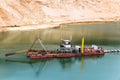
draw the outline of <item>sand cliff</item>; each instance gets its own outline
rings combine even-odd
[[[71,22],[75,22],[92,21],[120,21],[120,0],[0,0],[0,25],[3,29],[4,26],[12,26],[16,25],[23,26],[28,26],[35,25],[47,24],[58,23],[55,25],[61,24],[59,23]],[[36,26],[32,26],[34,27]]]

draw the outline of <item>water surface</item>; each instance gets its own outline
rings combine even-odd
[[[24,31],[4,32],[0,33],[0,79],[3,80],[75,80],[120,80],[120,53],[115,53],[107,54],[103,56],[89,57],[83,57],[64,59],[57,59],[37,60],[31,60],[27,59],[24,53],[22,54],[6,57],[3,55],[6,53],[22,50],[30,48],[30,47],[36,36],[37,35],[39,35],[44,44],[47,49],[55,49],[59,47],[58,44],[59,46],[60,39],[69,39],[72,35],[72,41],[73,45],[81,45],[81,37],[84,36],[85,38],[85,42],[86,46],[90,46],[92,44],[102,45],[104,49],[120,49],[120,23],[108,23],[104,24],[71,24],[67,25],[70,27],[62,26],[61,27],[61,28],[48,29],[42,30],[28,31]],[[43,48],[38,43],[33,47],[36,48]]]

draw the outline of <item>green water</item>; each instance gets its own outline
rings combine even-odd
[[[72,37],[72,41],[73,45],[81,45],[81,37],[84,36],[85,38],[85,42],[86,46],[90,46],[92,44],[102,45],[104,49],[120,49],[120,23],[108,23],[104,24],[72,24],[68,25],[69,27],[62,26],[61,28],[47,29],[43,30],[29,31],[25,31],[3,32],[0,33],[0,80],[120,80],[120,53],[115,53],[107,54],[103,56],[89,57],[83,57],[64,59],[58,59],[38,60],[31,60],[27,59],[24,53],[22,54],[6,57],[3,55],[6,53],[22,50],[30,48],[31,45],[36,35],[39,35],[44,44],[47,49],[55,49],[59,46],[60,39],[69,39],[71,35]],[[37,41],[37,44],[33,47],[36,48],[42,48],[40,47]]]

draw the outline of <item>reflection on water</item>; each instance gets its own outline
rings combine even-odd
[[[0,79],[2,76],[6,77],[14,76],[15,77],[16,75],[14,71],[22,72],[24,74],[24,73],[27,69],[29,71],[30,69],[30,75],[35,75],[33,76],[40,77],[44,72],[44,70],[47,71],[44,69],[48,68],[46,69],[52,68],[52,70],[50,69],[49,71],[56,73],[58,72],[54,71],[55,70],[58,68],[60,70],[56,70],[61,72],[61,73],[65,71],[63,70],[67,71],[65,70],[70,69],[74,66],[73,65],[77,64],[75,65],[79,65],[79,68],[80,70],[85,69],[81,66],[85,66],[86,61],[92,60],[92,61],[96,60],[96,61],[100,58],[102,58],[102,56],[97,56],[99,57],[81,57],[71,58],[57,59],[53,59],[37,60],[32,60],[28,61],[8,59],[3,60],[5,61],[1,60],[1,63],[2,61],[0,68],[0,70],[4,70],[0,72],[0,74],[2,74],[2,75],[1,77],[0,75]],[[2,73],[5,72],[4,76]],[[12,72],[12,74],[8,74],[11,72]],[[25,74],[26,76],[30,76],[26,74]],[[80,61],[83,59],[83,62]],[[60,73],[58,76],[61,75]],[[60,80],[59,78],[58,80]],[[18,77],[18,74],[17,75]]]
[[[23,56],[24,54],[18,56],[22,58],[17,60],[17,57],[18,55],[15,56],[2,59],[0,59],[0,79],[5,80],[14,80],[18,79],[19,80],[23,79],[30,80],[67,80],[74,80],[72,79],[81,80],[86,80],[90,79],[95,80],[111,80],[116,79],[114,80],[119,80],[120,76],[119,77],[120,71],[119,73],[120,67],[119,69],[120,64],[119,59],[120,61],[120,54],[118,53],[114,54],[108,54],[103,56],[85,57],[80,57],[64,59],[53,59],[35,60],[25,60]],[[107,48],[111,49],[120,47],[120,46],[115,46],[111,47],[107,46],[103,46],[106,50]],[[113,76],[110,76],[111,75]]]
[[[118,23],[108,23],[104,24],[80,24],[82,25],[78,24],[79,25],[75,24],[67,25],[70,27],[65,27],[50,29],[41,30],[29,31],[20,31],[8,32],[4,32],[0,33],[0,39],[1,43],[0,44],[8,43],[13,44],[19,43],[21,44],[28,43],[32,43],[34,39],[37,36],[35,35],[39,35],[41,39],[42,39],[44,43],[49,44],[59,44],[59,42],[61,38],[68,39],[69,39],[71,35],[73,39],[73,43],[78,44],[80,44],[81,40],[81,37],[84,36],[85,38],[86,44],[102,44],[100,45],[107,44],[120,44],[120,24]]]
[[[7,53],[16,51],[21,50],[28,49],[36,36],[37,35],[39,35],[42,40],[45,44],[46,49],[55,49],[57,48],[61,38],[68,39],[69,39],[72,34],[73,41],[72,39],[73,44],[81,44],[81,37],[85,35],[85,42],[87,45],[92,44],[98,44],[103,45],[104,49],[120,49],[120,24],[118,23],[107,23],[105,24],[73,24],[67,25],[70,27],[64,27],[52,29],[39,30],[31,31],[24,31],[4,32],[0,33],[0,80],[25,80],[23,79],[30,80],[79,80],[120,80],[119,72],[120,70],[119,65],[120,67],[120,54],[118,53],[107,54],[103,56],[89,57],[80,57],[64,59],[56,59],[36,60],[30,60],[26,58],[26,54],[21,54],[8,57],[5,57],[4,54]],[[40,47],[38,44],[34,47],[38,48]]]

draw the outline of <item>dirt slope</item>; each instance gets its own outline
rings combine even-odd
[[[112,20],[119,21],[120,19],[120,0],[0,0],[0,26],[20,25],[24,25],[39,24],[48,23],[57,22],[74,21],[99,21]]]

